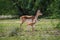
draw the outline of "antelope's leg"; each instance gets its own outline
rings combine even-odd
[[[32,24],[31,22],[32,30],[33,31],[34,31],[34,27],[35,21],[36,20],[32,19]]]
[[[30,31],[31,27],[31,25],[27,25],[27,31]]]
[[[34,31],[34,24],[32,23],[27,24],[30,25],[32,27],[32,31]]]
[[[34,31],[34,25],[32,25],[32,31]]]
[[[20,28],[24,22],[21,21],[20,24]]]
[[[25,21],[26,20],[22,18],[20,22],[20,28],[22,31],[22,25]]]

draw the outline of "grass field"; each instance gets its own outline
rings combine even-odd
[[[26,25],[27,26],[25,22],[22,27],[23,29],[24,30],[20,31],[20,26],[19,21],[20,23],[19,19],[9,19],[7,20],[0,20],[0,40],[60,40],[60,31],[57,29],[56,29],[58,22],[59,24],[59,19],[38,19],[41,20],[37,22],[35,26],[35,31],[33,33],[30,29],[30,31],[25,30],[27,29]]]

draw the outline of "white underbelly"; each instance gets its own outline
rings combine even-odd
[[[32,21],[32,19],[26,19],[27,24],[28,23],[31,23]]]

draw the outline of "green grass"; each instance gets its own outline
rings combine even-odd
[[[39,19],[41,20],[37,22],[35,26],[35,31],[33,33],[30,29],[30,31],[26,31],[27,27],[25,26],[27,26],[25,22],[22,27],[23,29],[21,33],[20,28],[20,26],[19,21],[20,23],[19,19],[11,19],[9,20],[0,20],[0,40],[60,40],[60,31],[56,29],[57,26],[59,22],[59,19]]]

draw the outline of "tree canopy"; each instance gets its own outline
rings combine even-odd
[[[43,14],[43,17],[55,18],[59,18],[60,16],[60,0],[0,0],[0,15],[21,15],[19,16],[23,15],[27,15],[25,14],[30,15],[34,15],[36,10],[39,9],[40,9]]]

